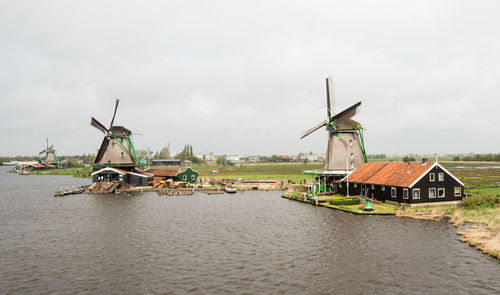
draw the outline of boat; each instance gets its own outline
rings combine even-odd
[[[237,191],[237,189],[232,185],[227,185],[224,189],[225,192],[228,193],[236,193]]]

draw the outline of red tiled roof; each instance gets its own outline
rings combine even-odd
[[[172,176],[176,176],[179,171],[180,170],[170,169],[149,169],[144,172],[146,172],[152,174],[155,176],[168,177]]]
[[[429,163],[421,164],[423,163],[380,163],[375,162],[371,163],[367,163],[353,171],[348,177],[349,182],[372,184],[391,186],[408,187],[433,166],[433,164]],[[342,181],[346,181],[345,177]]]

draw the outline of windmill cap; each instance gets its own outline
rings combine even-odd
[[[129,135],[131,134],[131,131],[126,128],[122,126],[112,126],[110,129],[111,132],[118,135],[118,134]]]

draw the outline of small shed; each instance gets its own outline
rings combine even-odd
[[[183,171],[181,171],[176,174],[178,175],[176,175],[179,181],[184,181],[190,183],[195,183],[197,180],[199,176],[199,172],[198,172],[194,170],[190,167],[188,167]]]

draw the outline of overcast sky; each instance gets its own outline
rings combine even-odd
[[[311,151],[325,153],[327,132],[322,129],[300,141],[300,134],[326,118],[325,77],[332,75],[338,111],[359,101],[363,102],[361,113],[354,118],[365,127],[367,153],[429,153],[500,152],[500,2],[492,1],[161,1],[2,1],[0,13],[0,133],[2,137],[0,156],[34,155],[44,149],[46,136],[61,155],[96,153],[104,136],[89,124],[92,115],[108,127],[112,116],[115,97],[121,99],[114,125],[122,125],[142,135],[134,136],[136,148],[156,151],[169,142],[173,151],[178,151],[187,143],[192,144],[195,153],[212,151],[216,154],[294,154]]]

